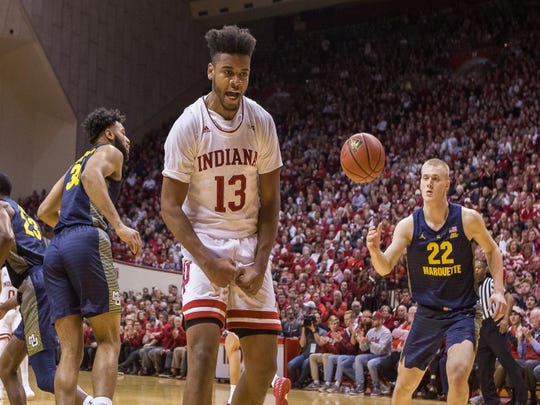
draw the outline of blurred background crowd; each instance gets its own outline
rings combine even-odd
[[[406,256],[388,277],[379,277],[371,266],[365,238],[369,226],[383,222],[383,246],[389,242],[396,223],[420,206],[419,176],[421,162],[435,156],[450,164],[452,182],[448,200],[479,210],[503,253],[506,285],[514,293],[521,323],[528,324],[531,311],[538,306],[540,267],[540,141],[538,132],[540,120],[540,10],[534,1],[488,1],[465,7],[377,16],[346,26],[327,26],[322,14],[310,30],[299,24],[293,35],[279,36],[271,43],[259,43],[254,56],[252,82],[248,95],[270,110],[276,122],[284,163],[281,175],[281,209],[278,234],[271,258],[271,267],[286,337],[300,337],[304,316],[314,308],[326,330],[333,314],[341,328],[348,328],[344,314],[352,310],[350,325],[362,325],[362,310],[366,319],[379,312],[390,331],[407,320],[407,311],[415,301],[408,291]],[[169,291],[126,291],[124,295],[124,347],[121,362],[148,344],[162,349],[164,363],[152,362],[147,355],[141,355],[121,371],[183,376],[178,360],[171,367],[175,345],[183,346],[180,317],[182,257],[181,248],[164,224],[160,214],[161,171],[163,166],[163,145],[174,118],[149,133],[135,146],[125,171],[125,184],[117,205],[125,223],[140,230],[144,245],[142,257],[135,259],[126,245],[111,233],[115,260],[178,273],[178,286],[170,286]],[[372,133],[380,139],[386,149],[386,167],[380,178],[369,184],[356,184],[347,179],[339,166],[339,152],[344,140],[358,131]],[[28,213],[34,216],[45,190],[19,200]],[[308,384],[311,375],[299,371],[297,387]],[[92,367],[90,355],[83,367]],[[399,304],[405,307],[398,316]],[[91,331],[87,343],[91,348]]]

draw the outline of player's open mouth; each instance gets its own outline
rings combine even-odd
[[[226,92],[225,95],[228,99],[236,101],[240,97],[240,93],[232,92]]]

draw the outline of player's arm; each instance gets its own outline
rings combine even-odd
[[[236,279],[237,285],[245,291],[251,294],[256,294],[262,286],[264,280],[264,276],[267,269],[269,256],[277,235],[277,231],[280,202],[280,168],[268,173],[259,176],[260,207],[258,221],[257,238],[257,245],[254,262],[253,266],[240,267]]]
[[[17,294],[15,295],[4,302],[0,304],[0,319],[4,318],[4,317],[8,311],[17,307],[20,303],[19,303],[17,298]]]
[[[506,305],[506,300],[504,294],[503,265],[502,255],[500,249],[487,230],[483,218],[477,211],[463,207],[462,210],[462,220],[465,233],[468,238],[477,242],[484,251],[489,269],[494,282],[494,290],[489,302],[496,305],[493,317],[496,320],[504,316]]]
[[[189,184],[164,176],[163,178],[161,198],[161,213],[164,221],[168,228],[185,249],[187,249],[210,280],[220,287],[225,287],[234,279],[236,270],[235,265],[231,258],[220,258],[203,244],[195,232],[189,219],[183,211],[182,206],[188,192]]]
[[[81,174],[81,181],[88,196],[92,202],[115,230],[123,225],[119,215],[109,195],[106,180],[109,177],[119,179],[118,173],[122,173],[123,157],[122,153],[115,147],[111,145],[107,145],[97,149],[95,153],[89,158],[84,170]]]
[[[59,214],[63,192],[63,187],[65,175],[57,181],[49,193],[39,206],[37,214],[40,220],[52,227],[53,227],[58,223],[59,219]]]
[[[269,173],[263,174],[259,176],[260,190],[260,206],[258,222],[258,233],[257,248],[255,258],[255,267],[264,273],[266,270],[271,250],[275,242],[277,235],[279,210],[280,208],[280,170],[279,168]]]
[[[408,216],[399,222],[396,226],[391,243],[383,253],[380,248],[380,243],[382,228],[382,224],[370,227],[367,236],[367,246],[369,250],[372,264],[376,271],[382,276],[389,274],[398,262],[405,249],[409,244],[412,238],[413,226],[413,220],[412,216]]]
[[[138,232],[135,230],[126,226],[122,221],[109,195],[106,178],[110,177],[119,180],[122,174],[123,158],[122,152],[117,148],[111,145],[106,145],[97,149],[95,153],[89,158],[81,175],[81,181],[89,198],[99,211],[107,220],[115,230],[118,236],[129,245],[130,249],[137,257],[142,253],[142,241]]]
[[[15,243],[15,237],[11,220],[14,214],[13,208],[6,202],[0,201],[0,265],[3,265],[7,259],[12,248]]]

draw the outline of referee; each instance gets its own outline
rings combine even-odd
[[[523,371],[512,356],[510,348],[508,332],[508,318],[512,308],[513,298],[511,294],[505,293],[508,304],[508,311],[499,323],[492,319],[493,311],[489,306],[489,300],[494,288],[494,281],[487,272],[484,262],[476,261],[475,266],[475,275],[479,285],[478,293],[482,309],[483,320],[481,325],[477,353],[477,362],[480,385],[485,405],[501,405],[494,382],[495,360],[498,358],[513,386],[512,399],[511,403],[517,405],[527,405],[527,390],[524,382]]]

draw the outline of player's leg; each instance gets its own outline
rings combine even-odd
[[[241,376],[236,389],[232,404],[263,404],[268,389],[277,370],[277,334],[272,334],[263,333],[244,336],[240,338],[242,350],[244,357],[244,363],[245,371]]]
[[[232,332],[228,332],[226,337],[224,346],[229,364],[229,370],[230,392],[228,402],[228,404],[232,403],[232,398],[237,385],[240,378],[241,370],[241,362],[240,341],[237,335]]]
[[[188,345],[187,349],[188,367],[183,398],[183,404],[208,404],[212,403],[213,391],[213,384],[215,373],[219,343],[221,326],[213,320],[205,319],[207,320],[200,320],[188,325],[186,333]]]
[[[120,293],[112,259],[108,234],[101,229],[93,227],[76,227],[67,234],[63,232],[61,264],[65,271],[64,279],[69,280],[73,303],[66,310],[76,314],[77,319],[67,324],[65,329],[77,334],[77,338],[71,336],[72,341],[78,344],[72,344],[69,348],[72,352],[68,365],[77,376],[84,349],[82,337],[82,318],[87,318],[91,325],[98,345],[92,372],[94,395],[93,404],[112,404],[112,397],[115,389],[120,347]],[[57,320],[56,324],[59,337],[62,345],[62,338]],[[63,356],[65,347],[61,347]],[[49,273],[46,279],[49,283]]]
[[[183,404],[212,404],[214,378],[220,339],[221,330],[225,323],[225,316],[227,311],[228,289],[216,288],[193,258],[186,252],[184,260],[183,307],[184,319],[186,327],[187,347],[187,372],[183,400]],[[201,234],[199,236],[204,244],[219,257],[231,257],[237,245],[232,240],[214,239]]]
[[[0,357],[3,352],[9,341],[10,337],[11,334],[6,334],[2,336],[0,334]],[[6,395],[2,381],[0,380],[0,400]],[[4,320],[0,321],[1,322]]]
[[[402,359],[398,366],[398,375],[392,398],[392,405],[410,405],[412,402],[412,395],[420,383],[425,372],[426,371],[416,368],[406,368]]]
[[[4,385],[10,404],[26,404],[26,395],[23,387],[19,380],[18,373],[19,366],[26,355],[26,349],[25,342],[13,336],[6,346],[0,357],[0,376]]]
[[[40,389],[47,392],[55,393],[56,363],[56,343],[57,335],[51,321],[51,308],[45,286],[44,273],[41,267],[35,266],[31,270],[18,291],[22,294],[21,312],[23,320],[14,334],[21,342],[27,342],[26,351],[29,355],[28,359],[33,368],[37,384]],[[85,404],[92,398],[78,387],[75,380],[75,385],[73,392],[76,404]],[[74,315],[74,323],[77,323],[78,315]],[[79,334],[82,334],[82,323],[79,327]],[[80,361],[76,368],[78,373]]]
[[[71,315],[56,320],[55,325],[56,330],[60,343],[61,352],[60,361],[57,368],[54,380],[54,388],[57,405],[70,404],[75,403],[77,392],[77,382],[79,373],[79,369],[83,355],[83,343],[82,320],[80,315]]]
[[[26,394],[27,399],[31,399],[35,397],[35,394],[29,384],[28,360],[28,356],[25,356],[21,363],[19,368],[21,377],[21,381]]]
[[[480,319],[479,312],[472,311],[468,313],[456,313],[455,316],[448,318],[448,328],[446,332],[447,361],[446,367],[449,390],[447,399],[449,404],[466,404],[469,396],[469,388],[468,379],[474,364],[475,352],[475,347],[479,332]]]
[[[108,312],[88,318],[93,330],[97,345],[97,350],[92,371],[92,375],[94,394],[94,398],[104,397],[112,400],[117,380],[118,359],[120,348],[120,313],[116,312]]]
[[[56,354],[54,349],[45,349],[29,357],[29,361],[34,371],[38,387],[42,390],[54,394],[54,381],[57,367],[56,366]],[[90,403],[91,397],[78,386],[76,388],[76,398],[75,405],[86,405]]]
[[[474,360],[474,347],[472,342],[468,340],[464,340],[463,342],[453,345],[448,349],[447,362],[446,366],[449,386],[448,395],[448,403],[455,404],[466,404],[469,396],[469,389],[468,378],[472,369]]]

